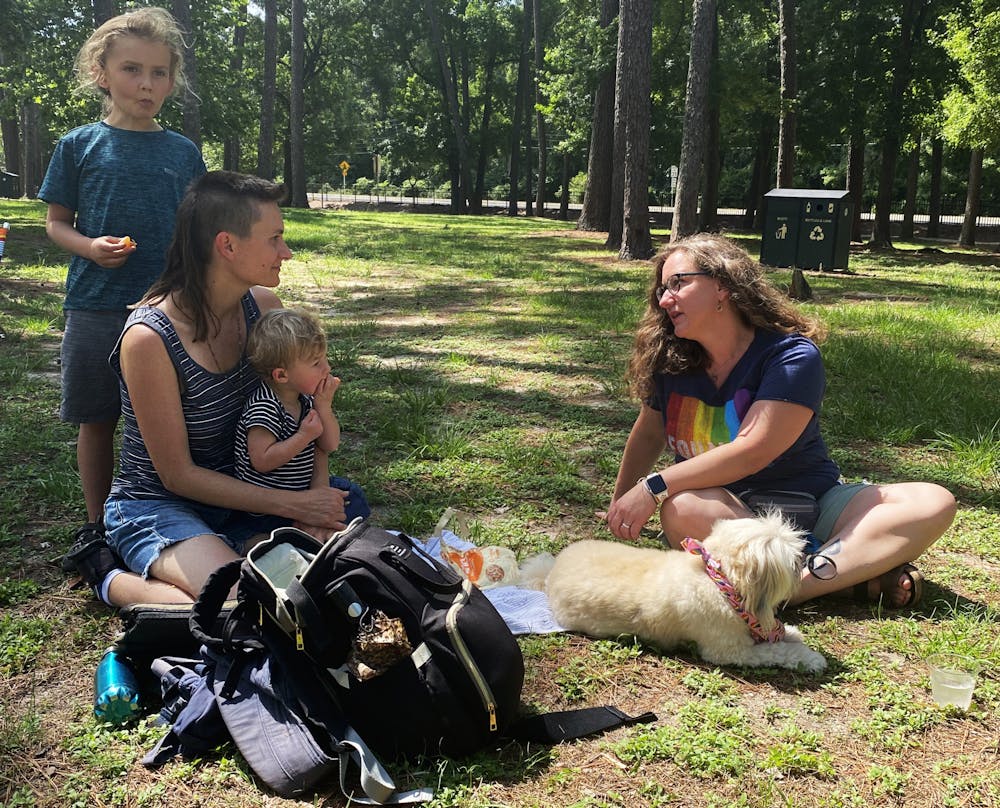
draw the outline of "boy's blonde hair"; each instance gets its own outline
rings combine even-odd
[[[273,371],[278,368],[287,368],[297,360],[310,358],[320,353],[325,355],[327,346],[325,333],[318,319],[305,311],[290,309],[277,309],[265,313],[251,328],[247,342],[247,356],[255,371],[265,380],[269,380]]]
[[[183,32],[174,17],[165,9],[157,7],[145,7],[132,10],[109,19],[94,31],[81,48],[76,59],[77,92],[95,92],[103,96],[106,110],[110,102],[109,92],[97,83],[109,50],[115,41],[124,36],[135,36],[149,41],[166,45],[171,53],[170,74],[174,81],[172,94],[176,94],[186,87],[184,72],[184,41]]]

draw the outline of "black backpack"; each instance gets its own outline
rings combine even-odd
[[[303,663],[311,665],[348,722],[376,753],[389,759],[425,753],[459,756],[476,751],[500,736],[518,713],[524,673],[521,651],[509,628],[485,595],[457,572],[427,555],[407,535],[391,533],[364,520],[358,520],[324,544],[293,528],[280,529],[250,551],[241,569],[237,599],[272,645],[293,645]],[[406,732],[400,728],[401,709],[406,714]],[[282,556],[276,581],[274,556]],[[289,558],[298,564],[299,573],[286,565]]]
[[[202,646],[201,661],[158,660],[153,666],[163,685],[164,717],[174,727],[143,762],[158,766],[177,753],[200,755],[227,731],[257,774],[278,793],[297,796],[339,766],[342,784],[348,757],[360,765],[362,790],[375,802],[408,802],[428,798],[429,792],[398,793],[377,760],[408,758],[421,754],[461,757],[508,738],[551,743],[581,737],[619,726],[656,719],[649,713],[633,718],[610,706],[518,717],[524,670],[520,649],[504,620],[482,592],[450,567],[426,554],[412,539],[359,519],[324,544],[295,528],[279,528],[265,541],[211,575],[190,613],[190,633]],[[294,743],[262,743],[262,735],[284,736],[290,732],[300,739]],[[237,584],[237,605],[225,600]]]

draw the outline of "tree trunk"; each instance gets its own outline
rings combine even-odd
[[[886,108],[885,126],[881,146],[879,180],[874,227],[871,242],[874,247],[892,248],[890,221],[896,161],[898,154],[900,138],[904,123],[903,119],[905,94],[909,85],[913,62],[913,41],[923,29],[923,19],[928,7],[928,0],[904,0],[903,14],[900,23],[900,38],[893,62],[893,76]]]
[[[943,141],[941,137],[935,137],[932,141],[930,172],[930,181],[928,215],[928,223],[926,231],[926,238],[938,238],[940,232],[941,202],[941,181],[943,162]]]
[[[24,161],[21,188],[24,195],[31,199],[36,199],[46,167],[43,165],[41,124],[39,105],[32,101],[25,101],[22,107],[22,121],[21,130],[23,134],[24,146]]]
[[[305,44],[304,0],[291,0],[291,30],[290,51],[291,61],[289,111],[291,176],[290,191],[290,206],[305,208],[309,206],[307,193],[304,145],[304,66]]]
[[[524,105],[524,98],[527,92],[529,32],[527,14],[522,14],[521,43],[518,64],[517,83],[512,114],[509,181],[508,215],[516,217],[519,212],[519,193],[522,138],[522,121]]]
[[[114,0],[93,0],[93,9],[94,27],[97,28],[117,14],[116,5]]]
[[[483,206],[485,175],[491,144],[490,128],[492,116],[493,100],[492,96],[496,61],[495,39],[491,36],[485,69],[484,86],[483,94],[484,98],[482,116],[480,127],[480,147],[475,180],[475,185],[470,203],[471,213],[478,214],[482,212]]]
[[[621,0],[620,26],[625,33],[625,59],[618,63],[625,79],[622,106],[625,123],[625,159],[623,201],[623,229],[619,258],[626,260],[644,260],[653,254],[649,222],[648,191],[652,26],[653,15],[652,0]]]
[[[562,177],[560,203],[558,214],[559,221],[568,221],[569,217],[570,185],[570,165],[569,156],[565,151],[562,155],[562,169],[561,171]]]
[[[5,162],[7,172],[18,174],[23,194],[24,182],[23,158],[21,148],[20,126],[16,115],[0,117],[0,140],[2,144]],[[4,86],[0,84],[0,108],[4,108],[4,103],[7,98],[7,92]],[[0,68],[6,63],[4,51],[0,48]]]
[[[546,123],[541,108],[544,103],[541,87],[541,79],[544,68],[544,46],[541,13],[541,0],[534,0],[533,12],[535,87],[535,112],[538,149],[538,160],[537,187],[535,205],[535,212],[537,216],[544,216],[546,199],[547,171],[547,142]]]
[[[745,201],[746,210],[743,219],[743,226],[760,233],[763,223],[762,218],[764,195],[769,189],[769,181],[772,175],[773,120],[763,118],[759,127],[750,182]]]
[[[607,231],[609,226],[614,125],[615,68],[613,63],[600,79],[595,93],[587,173],[587,181],[581,213],[577,223],[577,229],[587,231]],[[602,0],[600,20],[601,27],[605,28],[614,22],[618,13],[618,0]]]
[[[718,204],[722,162],[720,149],[721,139],[720,103],[717,80],[719,64],[718,18],[714,19],[712,37],[712,65],[709,90],[708,129],[704,166],[703,203],[700,210],[698,229],[702,232],[718,232]]]
[[[273,159],[274,149],[277,45],[277,0],[264,0],[264,23],[263,76],[257,156],[257,175],[268,180],[274,180],[274,163]]]
[[[980,205],[980,199],[983,170],[984,152],[983,148],[972,148],[970,157],[967,196],[959,243],[962,246],[970,247],[975,245],[977,221]]]
[[[866,146],[863,131],[852,133],[850,139],[847,170],[847,189],[853,202],[853,216],[851,226],[851,240],[855,242],[862,242],[861,223],[861,217],[863,201],[865,151]]]
[[[195,40],[189,0],[173,0],[172,8],[173,14],[184,34],[184,63],[187,86],[183,100],[183,134],[201,148],[199,89],[197,63],[194,44]]]
[[[624,64],[627,58],[626,45],[628,34],[621,20],[622,10],[619,2],[620,11],[616,53],[614,110],[612,139],[613,149],[611,163],[611,190],[608,225],[608,234],[605,244],[607,248],[617,251],[621,249],[624,224],[624,197],[626,150],[626,124],[623,99],[627,89],[626,85],[627,79],[624,74]]]
[[[777,181],[777,188],[789,188],[794,186],[794,156],[796,141],[797,107],[797,53],[795,12],[796,4],[795,0],[779,0],[780,80],[780,105]]]
[[[244,4],[237,9],[237,21],[234,27],[233,36],[233,51],[230,61],[230,68],[234,76],[238,77],[242,74],[243,68],[246,31],[246,23],[247,5]],[[241,141],[239,131],[233,131],[224,139],[223,150],[223,165],[225,169],[236,172],[240,171]]]
[[[716,0],[694,0],[690,54],[686,92],[681,154],[678,173],[677,195],[670,237],[672,242],[696,232],[697,224],[698,193],[704,152],[706,129],[705,122],[711,63],[711,42],[716,12]]]
[[[919,176],[919,167],[921,147],[921,137],[919,131],[916,136],[916,144],[909,156],[905,196],[902,221],[900,231],[900,238],[906,240],[912,240],[914,236],[914,221],[918,180]]]
[[[472,186],[467,140],[458,101],[457,89],[444,46],[444,40],[438,16],[435,0],[424,0],[424,7],[429,23],[432,50],[437,59],[441,89],[449,115],[458,163],[457,167],[460,186],[457,190],[453,187],[452,192],[452,213],[463,213],[467,212],[466,201]]]
[[[531,124],[534,102],[533,74],[530,57],[526,65],[526,77],[523,116],[524,123],[523,127],[524,141],[525,187],[524,212],[526,216],[532,216],[534,211],[533,177],[531,161],[532,151],[532,134],[533,128]],[[524,0],[526,19],[531,19],[532,0]],[[525,54],[529,54],[530,40],[526,44]]]

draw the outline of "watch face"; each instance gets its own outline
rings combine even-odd
[[[652,474],[646,477],[646,483],[653,494],[660,494],[667,490],[667,484],[659,474]]]

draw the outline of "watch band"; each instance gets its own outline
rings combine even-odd
[[[660,474],[655,472],[639,479],[638,482],[642,483],[646,490],[653,498],[655,502],[659,507],[669,496],[669,487]]]

